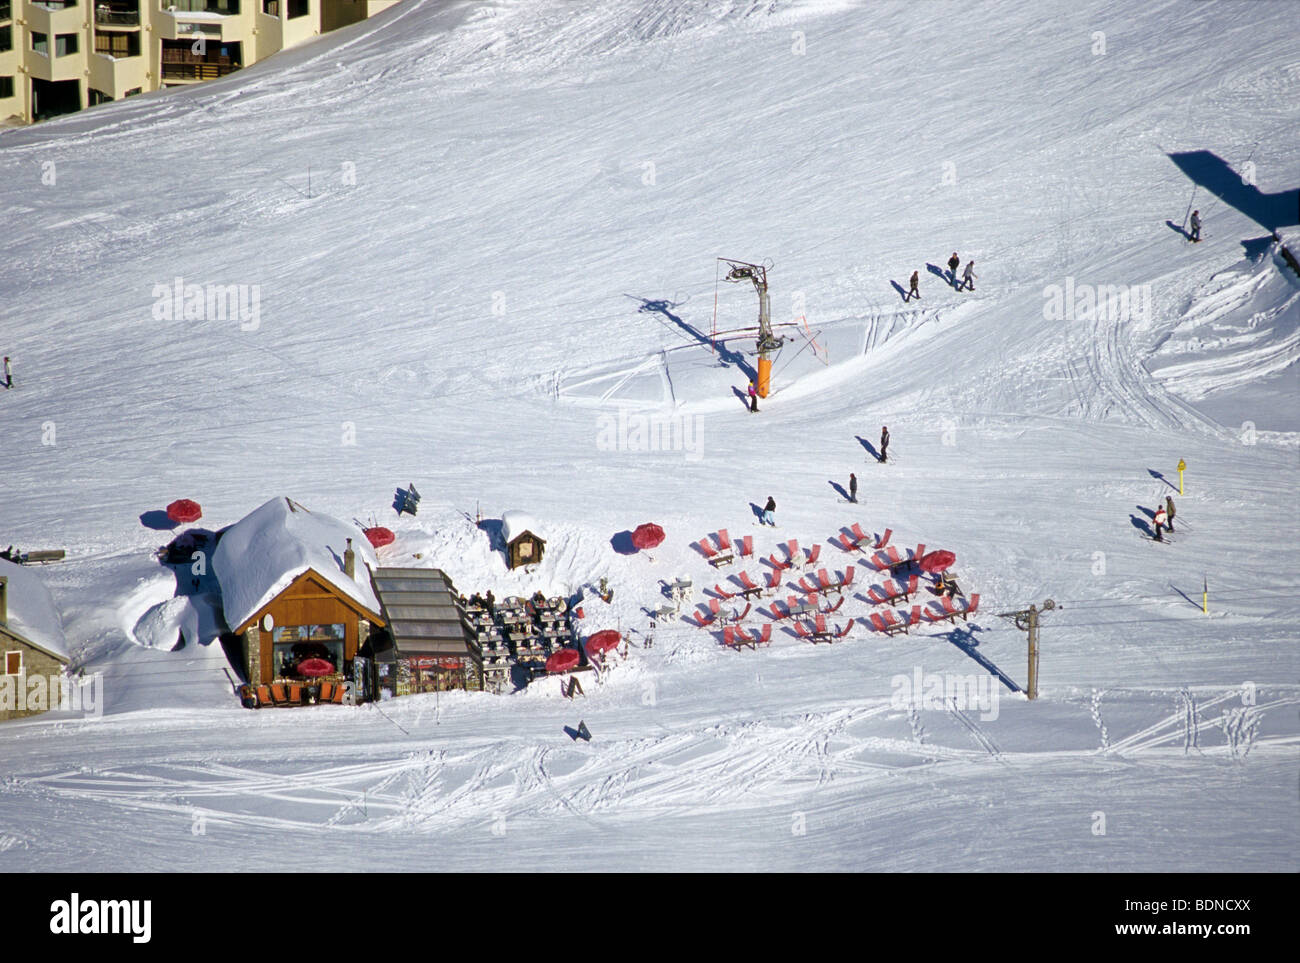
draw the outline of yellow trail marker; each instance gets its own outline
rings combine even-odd
[[[1180,478],[1179,490],[1180,496],[1184,495],[1183,474],[1186,468],[1185,460],[1180,459],[1177,468]]]

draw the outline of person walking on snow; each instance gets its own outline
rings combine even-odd
[[[857,497],[858,485],[855,473],[851,472],[849,482],[849,502],[857,504]]]
[[[750,413],[758,413],[758,396],[754,382],[750,381],[747,389],[750,402]]]
[[[908,293],[905,297],[905,301],[909,301],[914,296],[920,299],[919,286],[919,270],[913,272],[910,279],[910,289]]]
[[[1162,505],[1157,508],[1154,518],[1155,531],[1154,540],[1159,541],[1163,541],[1162,532],[1167,524],[1167,516],[1165,507]]]
[[[1201,222],[1198,209],[1192,212],[1190,223],[1191,231],[1189,238],[1191,242],[1200,242]]]
[[[774,498],[769,495],[761,517],[761,523],[775,527],[774,512],[776,508],[776,504]]]
[[[884,464],[887,460],[887,450],[890,438],[889,432],[887,426],[882,426],[880,445],[880,462]]]
[[[11,389],[13,383],[10,359],[8,356],[4,356],[3,365],[6,389]]]
[[[957,270],[960,264],[960,259],[956,251],[953,253],[947,263],[950,270],[951,280],[955,288],[957,286]]]
[[[1176,511],[1172,496],[1166,495],[1166,502],[1168,525],[1168,531],[1174,534],[1174,522]]]
[[[978,277],[974,273],[973,260],[969,260],[966,265],[963,275],[963,283],[969,290],[973,291],[973,281]]]

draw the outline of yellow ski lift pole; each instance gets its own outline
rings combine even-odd
[[[1203,582],[1203,613],[1208,615],[1208,579],[1206,576]]]
[[[1180,478],[1179,488],[1180,496],[1184,495],[1183,474],[1187,466],[1184,459],[1180,459],[1177,466]]]

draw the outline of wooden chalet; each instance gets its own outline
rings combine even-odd
[[[520,511],[507,511],[502,518],[502,535],[506,548],[506,556],[508,568],[512,569],[539,563],[542,559],[547,542],[538,534],[540,530],[536,521],[531,515]]]
[[[342,702],[349,682],[358,695],[368,690],[365,663],[357,658],[373,629],[386,624],[370,582],[369,569],[378,565],[372,548],[357,527],[314,512],[289,499],[276,497],[221,533],[211,564],[221,588],[223,613],[230,630],[239,640],[249,696],[258,706]]]
[[[38,684],[41,698],[34,699],[29,681],[57,679],[63,675],[70,658],[58,611],[46,587],[35,575],[14,562],[0,559],[0,660],[0,721],[34,715],[56,706],[60,697],[45,680]]]

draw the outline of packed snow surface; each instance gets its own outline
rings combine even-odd
[[[1296,251],[1297,227],[1281,214],[1300,183],[1300,60],[1294,2],[700,0],[405,0],[381,15],[200,87],[132,98],[0,136],[0,349],[14,360],[14,389],[0,392],[0,530],[21,548],[65,547],[69,560],[39,572],[60,607],[75,668],[103,676],[102,714],[54,713],[0,725],[0,869],[695,869],[1298,870],[1295,775],[1300,756],[1297,317],[1299,285],[1269,227]],[[570,702],[553,677],[506,695],[443,692],[366,706],[247,711],[234,698],[235,671],[213,633],[215,604],[237,621],[303,563],[245,539],[235,587],[158,566],[159,510],[178,496],[201,501],[209,530],[237,522],[269,492],[288,492],[318,515],[390,526],[398,539],[364,562],[442,568],[463,593],[585,595],[583,633],[618,628],[629,650]],[[713,570],[693,544],[723,528],[780,560],[792,538],[834,576],[855,564],[858,587],[828,620],[856,625],[842,642],[812,646],[776,622],[770,647],[734,652],[686,617],[771,566],[755,560]],[[947,549],[975,616],[887,637],[864,627],[878,575],[831,542],[855,523],[903,550]],[[758,298],[750,282],[728,283],[718,257],[767,264],[778,353],[769,397],[748,412]],[[547,555],[537,567],[508,571],[489,522],[516,505],[546,521]],[[1039,698],[1027,700],[1026,636],[1008,615],[1052,599],[1042,620]],[[651,630],[650,617],[679,575],[693,579],[695,598]],[[668,534],[653,553],[627,550],[628,530],[650,520]],[[956,291],[945,275],[950,252],[977,263],[974,290]],[[1171,542],[1150,539],[1153,510],[1169,495],[1178,508]],[[392,514],[393,490],[414,483],[423,496],[417,516]],[[758,632],[775,602],[762,598],[742,624]],[[768,494],[777,500],[776,530],[756,525]],[[882,424],[893,434],[887,466],[874,457]],[[1199,245],[1185,237],[1191,210],[1205,222]],[[590,588],[604,576],[615,593],[607,605]],[[776,604],[802,592],[784,575]],[[922,297],[903,300],[914,270]]]

